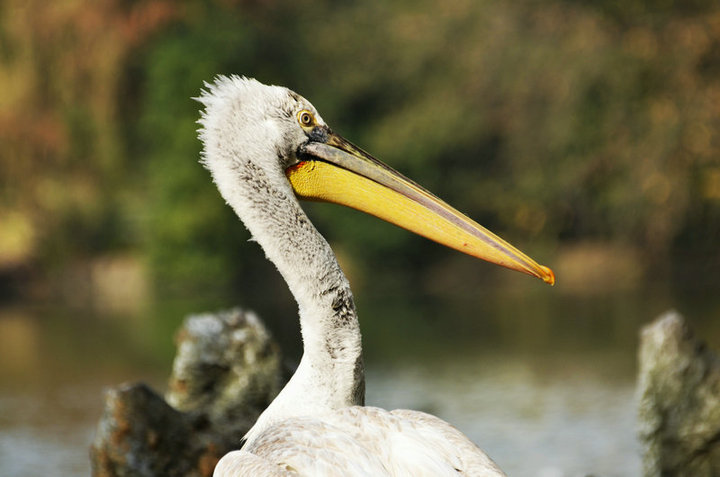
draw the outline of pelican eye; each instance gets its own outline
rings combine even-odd
[[[309,128],[314,127],[316,123],[314,115],[310,111],[302,110],[297,114],[298,121],[303,128]]]

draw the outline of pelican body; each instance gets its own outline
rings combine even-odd
[[[298,303],[304,352],[296,372],[246,435],[242,449],[225,455],[216,467],[214,476],[503,476],[502,472],[468,437],[441,419],[418,411],[402,410],[387,411],[363,405],[365,388],[360,329],[351,289],[332,251],[301,208],[298,199],[332,202],[362,210],[447,246],[479,258],[538,277],[552,284],[555,276],[549,270],[419,186],[331,131],[310,102],[286,88],[264,85],[249,77],[219,77],[205,88],[198,99],[202,104],[199,135],[203,144],[202,159],[224,199],[230,205],[278,269]]]

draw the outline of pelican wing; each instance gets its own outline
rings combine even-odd
[[[354,406],[327,413],[320,417],[293,418],[278,422],[269,428],[246,449],[228,454],[221,461],[215,471],[215,477],[237,477],[265,475],[272,476],[324,477],[339,476],[357,477],[426,476],[455,476],[500,477],[505,476],[491,459],[454,427],[438,418],[418,411],[401,410],[389,411],[373,407]],[[261,467],[255,459],[261,459],[266,467]]]

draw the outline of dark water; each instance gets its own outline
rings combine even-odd
[[[636,441],[634,387],[638,328],[669,307],[683,312],[699,334],[713,346],[720,347],[720,298],[717,294],[657,286],[640,291],[576,296],[543,287],[514,291],[498,289],[475,296],[446,300],[402,301],[389,298],[359,301],[368,374],[367,403],[389,408],[414,408],[432,412],[455,424],[489,453],[510,476],[568,477],[590,474],[609,477],[640,475],[639,445]],[[132,312],[115,312],[46,305],[17,305],[0,308],[0,476],[88,475],[87,448],[102,407],[102,388],[128,380],[144,380],[162,388],[173,354],[172,336],[185,314],[227,305],[221,301],[217,303],[175,302]],[[292,316],[269,323],[289,349],[290,358],[297,355],[297,326]]]

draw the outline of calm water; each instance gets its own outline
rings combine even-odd
[[[483,447],[510,476],[567,477],[591,474],[608,477],[640,475],[639,447],[635,438],[635,412],[634,393],[636,339],[639,327],[672,306],[684,313],[701,336],[717,348],[720,344],[720,298],[717,293],[683,292],[662,287],[639,292],[575,297],[543,287],[520,293],[500,290],[482,296],[448,301],[396,302],[386,297],[375,304],[359,301],[368,369],[367,403],[388,408],[404,407],[430,411],[453,423]],[[162,388],[171,363],[173,351],[172,336],[184,314],[228,305],[220,303],[175,303],[132,313],[71,309],[60,306],[9,306],[0,309],[0,476],[89,475],[87,449],[101,411],[103,387],[127,380],[144,380]],[[297,356],[297,326],[291,316],[287,322],[268,320],[292,359]]]

